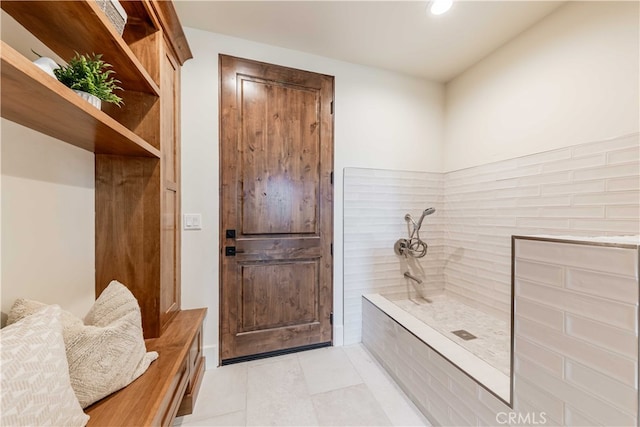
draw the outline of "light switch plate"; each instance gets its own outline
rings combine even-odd
[[[201,230],[202,226],[201,214],[184,214],[183,222],[183,226],[184,230]]]

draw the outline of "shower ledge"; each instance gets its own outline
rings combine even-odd
[[[640,246],[640,235],[610,236],[583,236],[557,235],[536,234],[532,235],[527,235],[515,236],[515,237],[539,239],[567,242],[594,243],[628,245]]]
[[[362,296],[376,306],[405,329],[479,384],[493,394],[505,402],[509,402],[511,398],[511,378],[463,347],[449,339],[436,330],[419,320],[379,294],[367,294]]]

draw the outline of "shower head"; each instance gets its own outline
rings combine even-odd
[[[423,221],[425,217],[434,213],[435,212],[435,208],[431,207],[424,210],[417,224],[417,229],[420,229]]]

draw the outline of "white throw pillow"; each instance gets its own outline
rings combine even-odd
[[[84,321],[85,325],[102,326],[107,326],[120,319],[133,313],[140,319],[140,332],[142,335],[141,318],[139,304],[134,296],[127,287],[114,279],[103,291],[85,316]]]
[[[0,330],[1,410],[0,424],[4,426],[85,426],[90,416],[84,414],[71,386],[60,319],[61,311],[58,306],[47,306],[25,318]]]
[[[86,317],[84,323],[68,312],[63,312],[64,339],[71,383],[80,404],[84,408],[129,384],[145,372],[149,366],[158,356],[158,352],[146,352],[142,329],[140,309],[137,300],[125,286],[116,281],[112,281],[95,302]],[[19,298],[14,304],[9,315],[9,322],[28,315],[44,304]]]

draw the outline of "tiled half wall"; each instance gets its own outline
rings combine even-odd
[[[637,426],[638,400],[638,332],[636,328],[638,308],[638,245],[605,246],[525,239],[515,239],[515,283],[516,297],[513,410],[507,406],[369,301],[363,299],[364,321],[363,342],[434,425],[455,426],[531,425],[564,426]]]
[[[511,235],[544,234],[581,236],[638,234],[640,215],[640,168],[639,135],[635,134],[604,141],[593,142],[446,173],[435,173],[344,168],[344,344],[361,341],[361,294],[402,291],[411,286],[403,277],[403,261],[393,253],[393,242],[407,234],[404,216],[407,212],[417,217],[426,207],[433,206],[438,210],[424,221],[423,236],[429,244],[429,254],[419,262],[425,273],[427,290],[441,289],[473,306],[506,320],[510,317],[510,277]]]

